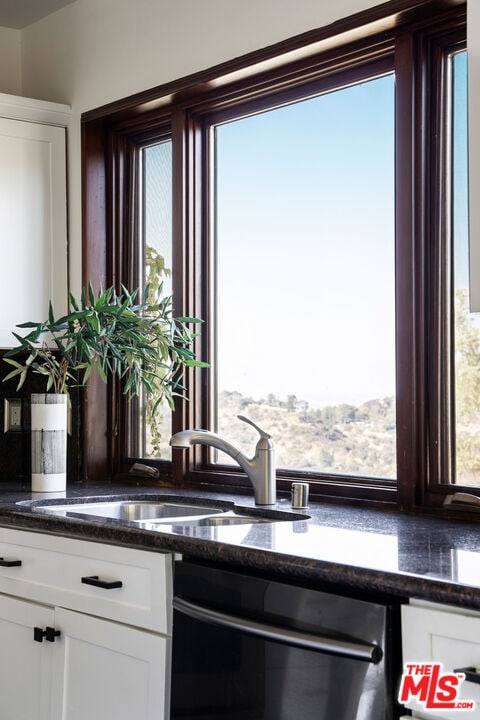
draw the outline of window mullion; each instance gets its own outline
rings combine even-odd
[[[423,234],[421,182],[423,171],[418,159],[418,141],[414,133],[420,103],[415,93],[415,44],[411,34],[405,33],[397,37],[395,55],[396,87],[396,305],[397,403],[397,478],[399,503],[401,507],[408,510],[415,504],[415,490],[420,486],[425,470],[426,447],[424,443],[425,433],[423,414],[425,403],[424,372],[423,367],[425,351],[424,345],[423,266],[422,238]]]

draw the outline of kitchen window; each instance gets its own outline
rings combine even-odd
[[[394,0],[386,17],[384,5],[328,27],[83,116],[86,202],[85,278],[140,284],[147,280],[148,256],[159,237],[168,238],[155,255],[167,284],[171,281],[177,314],[201,316],[205,321],[196,353],[211,362],[211,370],[189,371],[185,379],[190,399],[165,418],[165,435],[190,426],[216,429],[245,448],[255,440],[234,416],[243,413],[272,433],[277,446],[278,490],[287,490],[295,476],[310,481],[312,495],[396,503],[404,509],[441,503],[444,495],[463,483],[457,454],[459,382],[455,367],[453,259],[459,231],[450,222],[464,210],[450,168],[459,158],[460,128],[465,97],[458,93],[466,67],[464,6],[433,1],[422,4]],[[155,465],[170,482],[240,489],[249,485],[237,467],[210,448],[193,447],[188,455],[154,444],[146,410],[138,402],[128,406],[115,387],[104,398],[99,394],[85,413],[102,417],[107,439],[101,447],[87,449],[87,468],[121,476],[135,459]],[[106,249],[98,264],[98,241],[90,240],[93,224],[103,226]],[[101,186],[107,212],[92,189]],[[168,193],[163,181],[170,171]]]
[[[322,473],[396,479],[395,415],[394,81],[392,71],[312,97],[255,114],[220,122],[210,119],[208,136],[212,151],[213,232],[210,245],[215,267],[212,291],[214,352],[212,358],[212,411],[216,430],[239,443],[255,442],[255,433],[235,419],[242,413],[273,434],[277,468]]]

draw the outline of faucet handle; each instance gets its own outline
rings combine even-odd
[[[240,415],[236,415],[238,419],[250,425],[255,428],[260,435],[260,442],[263,440],[269,440],[270,442],[272,436],[268,433],[264,431],[252,421],[244,416]],[[267,443],[268,447],[273,447],[273,444],[271,442]]]

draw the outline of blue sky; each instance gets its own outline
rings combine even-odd
[[[467,83],[467,52],[462,52],[455,56],[453,62],[453,89],[454,145],[453,163],[454,179],[454,231],[455,253],[455,285],[459,288],[468,286],[468,154]]]
[[[264,398],[269,391],[281,396],[294,394],[315,406],[341,402],[357,402],[394,394],[394,77],[389,76],[225,125],[217,129],[217,170],[218,244],[219,388]]]

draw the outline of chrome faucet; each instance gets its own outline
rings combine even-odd
[[[237,462],[247,475],[254,489],[255,505],[273,505],[276,501],[276,483],[273,442],[270,435],[263,431],[254,423],[246,417],[239,415],[238,419],[251,425],[259,432],[260,437],[257,443],[254,457],[250,459],[228,441],[216,433],[201,429],[191,429],[182,431],[173,435],[170,440],[170,445],[175,448],[187,448],[196,444],[208,445],[222,451],[232,457]]]

